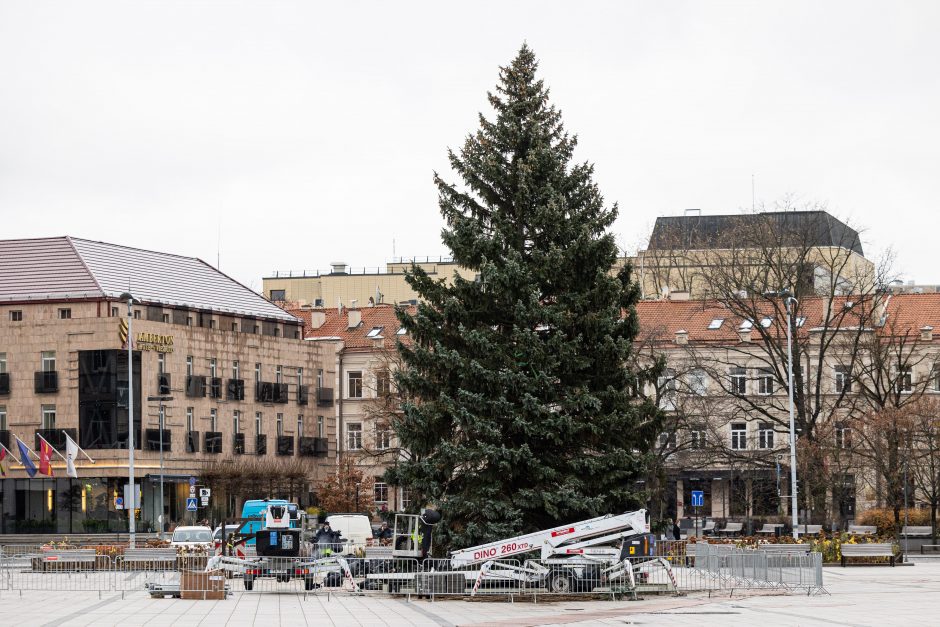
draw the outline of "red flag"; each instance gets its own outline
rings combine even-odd
[[[39,463],[39,473],[53,478],[53,472],[51,466],[51,460],[53,452],[52,447],[44,440],[40,440]]]

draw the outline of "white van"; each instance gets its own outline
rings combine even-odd
[[[329,524],[332,530],[341,532],[341,538],[345,543],[343,553],[352,554],[360,550],[364,550],[369,540],[373,539],[373,534],[370,517],[362,514],[331,514],[324,520]]]

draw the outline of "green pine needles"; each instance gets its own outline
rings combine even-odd
[[[630,393],[649,374],[631,371],[628,362],[638,325],[634,306],[640,294],[627,266],[612,276],[618,250],[609,229],[617,215],[617,206],[605,207],[588,163],[571,163],[577,138],[568,135],[542,81],[536,78],[537,59],[525,45],[509,66],[501,68],[499,85],[488,98],[497,116],[493,122],[480,115],[480,127],[449,160],[464,186],[452,185],[435,175],[441,213],[447,222],[441,236],[459,265],[477,275],[448,285],[414,266],[407,279],[423,300],[415,317],[400,314],[411,341],[400,347],[402,366],[396,375],[404,412],[394,425],[406,458],[388,471],[387,480],[410,489],[413,501],[438,507],[445,519],[434,533],[438,548],[466,546],[637,506],[642,499],[634,483],[643,474],[647,452],[658,428],[658,411]]]

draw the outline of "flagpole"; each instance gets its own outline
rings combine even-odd
[[[17,463],[22,464],[22,462],[11,450],[1,443],[0,444],[0,448],[1,448],[7,452]]]
[[[94,459],[89,456],[86,451],[75,442],[67,432],[63,430],[63,432],[68,439],[75,443],[78,450],[81,453],[93,464],[96,463]]]
[[[18,436],[14,435],[15,439],[22,444],[25,449],[30,453],[35,456],[36,456],[37,460],[41,457],[34,451],[21,439]]]
[[[37,431],[36,436],[38,437],[50,447],[52,451],[56,453],[64,462],[68,461],[59,451],[40,434]]]

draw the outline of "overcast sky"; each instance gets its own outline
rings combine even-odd
[[[524,40],[532,46],[569,131],[579,134],[578,158],[595,162],[597,181],[607,200],[619,202],[618,240],[633,248],[647,235],[655,217],[700,207],[706,215],[751,209],[753,173],[758,204],[790,195],[826,206],[861,229],[869,257],[893,247],[899,271],[919,282],[940,282],[937,258],[940,190],[940,2],[503,2],[332,2],[0,2],[0,238],[70,235],[200,257],[214,264],[220,247],[222,270],[257,290],[273,270],[327,269],[331,260],[376,267],[395,256],[444,255],[432,171],[446,171],[446,147],[458,147],[487,106],[485,95]]]

